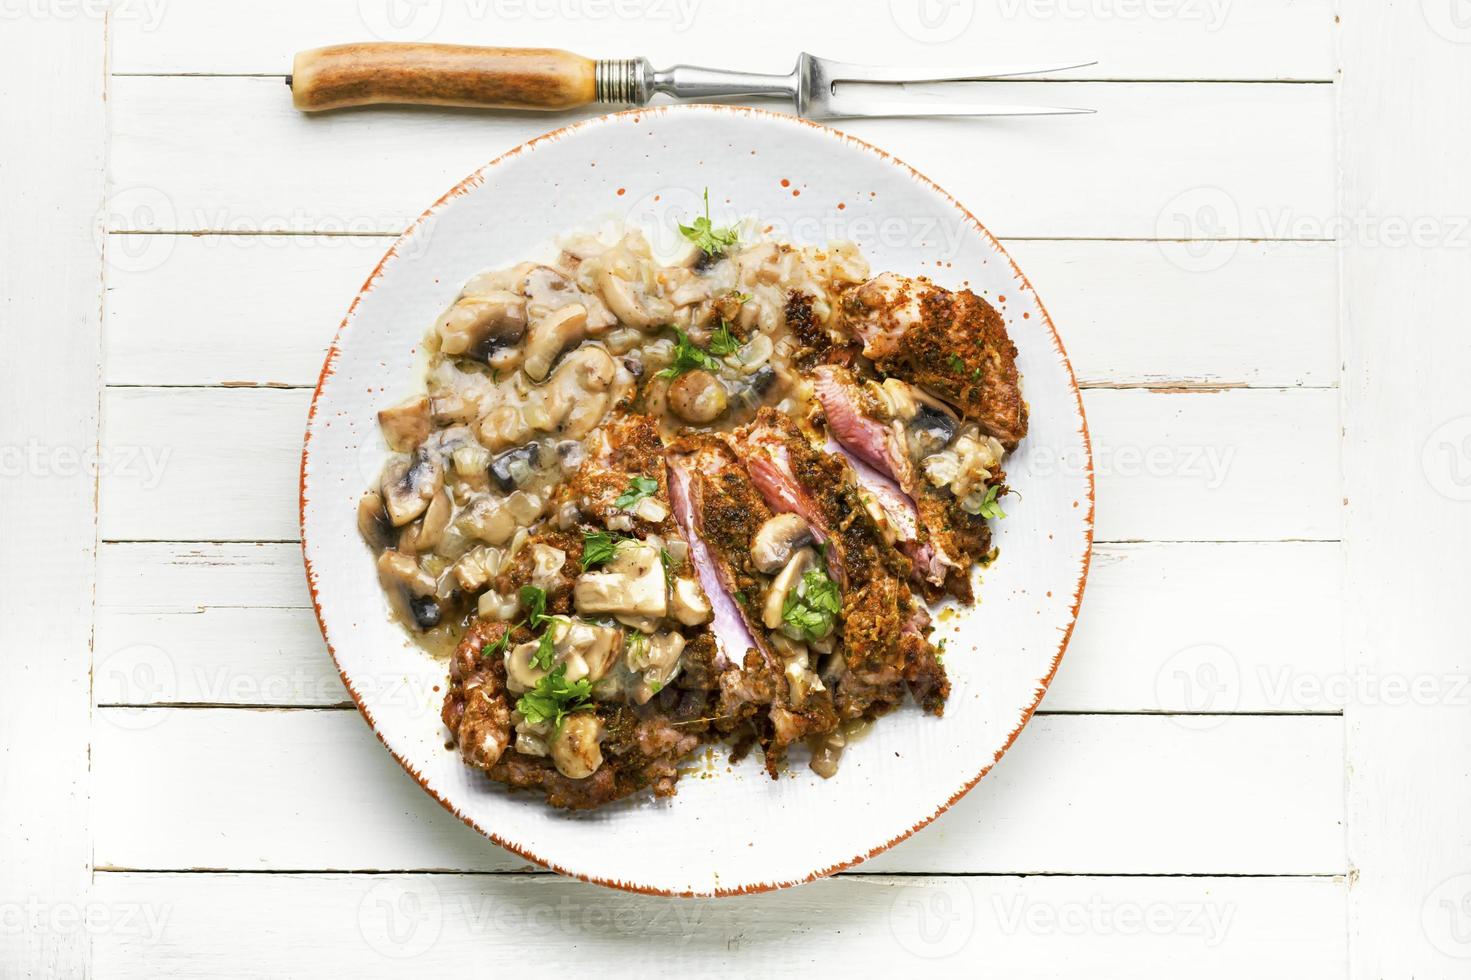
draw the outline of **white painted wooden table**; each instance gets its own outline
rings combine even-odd
[[[0,0],[0,632],[0,977],[368,976],[685,969],[703,975],[931,972],[1008,977],[1447,977],[1471,975],[1471,735],[1467,544],[1471,542],[1471,180],[1471,23],[1463,0],[1045,0],[720,3],[703,0]],[[1042,710],[992,776],[928,830],[850,874],[778,894],[695,903],[619,894],[537,873],[457,824],[399,771],[346,700],[309,611],[296,538],[297,460],[311,383],[344,306],[395,232],[452,183],[490,157],[554,124],[551,119],[392,109],[308,119],[293,113],[281,78],[295,49],[370,36],[567,47],[587,54],[782,70],[801,46],[849,60],[931,65],[1097,56],[1080,81],[995,85],[1006,97],[1098,106],[1096,117],[1002,123],[862,121],[844,127],[926,171],[1004,238],[1054,314],[1085,390],[1099,469],[1097,546],[1078,631]]]

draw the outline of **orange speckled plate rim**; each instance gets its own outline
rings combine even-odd
[[[725,897],[766,892],[804,884],[844,871],[888,850],[925,827],[965,796],[1006,753],[1034,714],[1054,678],[1073,631],[1089,571],[1094,534],[1095,484],[1091,440],[1077,379],[1049,313],[1029,281],[994,235],[961,203],[919,171],[885,151],[847,133],[794,116],[751,107],[707,104],[689,104],[633,109],[590,118],[540,135],[499,155],[454,186],[425,211],[387,250],[354,298],[329,347],[309,408],[300,469],[299,518],[304,563],[313,609],[325,643],[344,684],[365,720],[390,754],[428,795],[469,827],[510,852],[551,871],[567,877],[628,892],[669,897]],[[306,546],[306,472],[311,449],[312,426],[323,387],[333,372],[343,335],[353,319],[362,297],[373,289],[386,263],[425,221],[451,201],[484,181],[495,166],[545,141],[554,140],[576,130],[616,118],[661,115],[673,112],[722,112],[774,121],[783,124],[806,126],[899,165],[962,213],[1009,263],[1014,274],[1034,297],[1068,377],[1078,409],[1085,452],[1088,506],[1085,521],[1085,546],[1068,622],[1046,677],[1042,678],[1035,698],[994,758],[929,815],[895,837],[846,860],[811,872],[802,878],[708,891],[675,891],[583,874],[557,865],[478,824],[428,785],[422,774],[389,745],[339,661],[324,620],[311,561]]]

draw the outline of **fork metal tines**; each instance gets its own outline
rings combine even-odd
[[[801,116],[816,119],[918,115],[935,116],[995,116],[1086,114],[1093,109],[989,103],[975,99],[969,91],[952,96],[932,91],[916,93],[905,90],[904,85],[934,85],[995,80],[1063,71],[1093,65],[1094,61],[1038,66],[1017,66],[923,74],[901,68],[860,65],[824,59],[803,52],[789,75],[771,75],[679,65],[657,71],[645,58],[597,61],[595,75],[598,102],[645,105],[657,94],[666,94],[678,100],[744,97],[771,97],[788,99]]]

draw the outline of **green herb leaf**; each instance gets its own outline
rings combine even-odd
[[[592,710],[593,706],[589,700],[591,693],[591,683],[586,677],[570,683],[565,678],[566,664],[559,664],[556,668],[538,680],[535,686],[517,701],[517,710],[532,724],[551,723],[558,732],[566,716],[577,711]]]
[[[1001,491],[1000,485],[992,485],[987,491],[979,510],[980,516],[987,519],[1001,519],[1007,516],[997,499]]]
[[[822,569],[812,569],[805,573],[797,587],[788,593],[783,603],[782,618],[794,634],[793,639],[818,640],[832,632],[836,615],[842,608],[840,592],[835,582]]]
[[[658,481],[654,478],[640,475],[632,478],[628,487],[614,502],[615,506],[620,509],[628,510],[644,499],[654,495],[658,490]]]
[[[663,567],[666,584],[666,586],[672,588],[673,584],[675,563],[673,558],[667,549],[661,547],[660,552],[660,559]]]
[[[707,350],[716,357],[724,357],[736,353],[742,346],[742,342],[731,333],[728,322],[722,319],[719,325],[712,334]]]
[[[583,571],[605,564],[613,559],[620,543],[631,539],[613,533],[612,532],[583,533],[583,552],[580,562]]]
[[[948,358],[948,362],[951,368],[959,372],[964,372],[965,368],[965,364],[962,358],[957,354],[951,353]]]
[[[498,640],[481,648],[481,655],[484,659],[503,655],[508,646],[512,632],[516,627],[509,624]]]
[[[519,595],[522,605],[526,607],[528,611],[527,623],[531,629],[536,630],[546,621],[550,618],[545,613],[547,597],[543,589],[530,585],[526,585],[521,588]]]
[[[537,649],[531,657],[531,663],[540,670],[550,670],[555,660],[555,653],[553,632],[555,625],[548,627],[539,639]]]
[[[652,694],[657,694],[663,689],[663,684],[657,681],[649,682],[649,689]]]
[[[707,187],[704,193],[705,213],[703,217],[696,217],[691,225],[677,225],[681,234],[699,247],[706,255],[711,256],[722,254],[739,243],[738,231],[734,227],[720,228],[714,227],[709,215],[709,196]]]
[[[672,379],[690,370],[701,369],[713,371],[719,368],[719,362],[703,349],[693,344],[684,331],[675,328],[676,338],[675,356],[670,365],[657,373],[655,377],[663,379]]]

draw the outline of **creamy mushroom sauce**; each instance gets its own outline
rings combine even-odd
[[[445,656],[474,619],[517,619],[520,600],[490,588],[495,576],[528,547],[539,575],[554,576],[568,555],[531,541],[539,528],[571,529],[577,515],[551,512],[556,489],[587,457],[589,441],[615,408],[641,412],[657,420],[664,439],[687,431],[729,429],[747,422],[763,404],[799,415],[811,393],[791,362],[799,344],[787,328],[786,305],[794,290],[810,298],[813,318],[825,323],[837,292],[868,277],[868,265],[851,242],[808,248],[759,239],[711,258],[692,243],[661,263],[640,230],[622,229],[567,238],[551,263],[524,263],[474,276],[426,334],[425,391],[379,412],[380,427],[394,454],[358,507],[359,530],[377,555],[378,575],[395,615],[425,648]],[[636,622],[644,638],[615,643],[614,629],[576,620],[554,625],[558,657],[622,655],[616,667],[593,672],[604,679],[594,695],[615,694],[608,681],[620,679],[624,692],[641,702],[677,672],[683,639],[650,621]],[[579,579],[579,594],[596,587],[597,574],[622,574],[625,562],[653,560],[663,588],[660,545],[682,566],[686,544],[675,535],[648,548],[623,546],[614,564]],[[693,346],[707,351],[724,323],[736,350],[672,379],[658,376],[676,360],[681,332]],[[702,593],[687,567],[672,583],[668,617],[692,626],[710,615]],[[514,694],[528,690],[538,679],[525,644],[506,650],[508,686]],[[517,720],[516,750],[545,756],[548,727]],[[632,512],[653,523],[667,514]],[[638,506],[664,508],[652,498]]]

